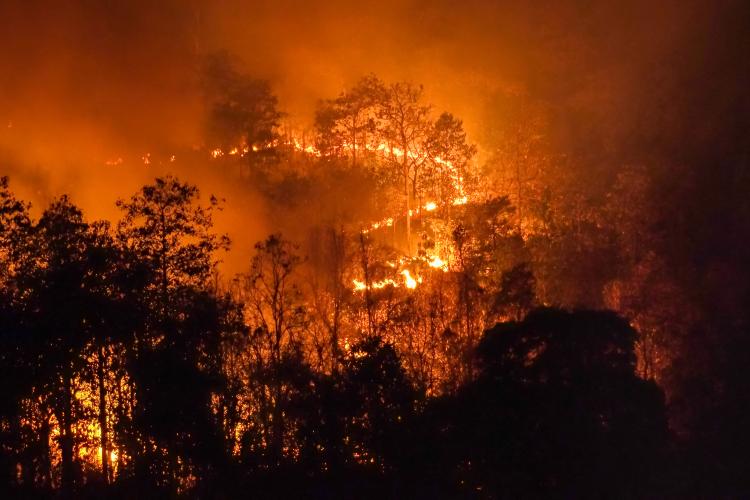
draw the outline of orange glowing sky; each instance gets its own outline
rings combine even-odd
[[[7,0],[0,5],[0,75],[0,173],[10,175],[15,191],[41,206],[59,194],[70,193],[92,218],[114,216],[113,202],[159,174],[170,172],[200,185],[204,193],[214,192],[228,199],[220,224],[245,251],[268,231],[262,204],[250,190],[219,180],[208,163],[165,160],[174,152],[200,145],[203,110],[197,69],[204,55],[225,49],[242,62],[245,73],[269,80],[291,125],[308,128],[316,100],[333,96],[370,71],[387,81],[408,80],[424,84],[428,101],[463,118],[472,140],[491,150],[493,129],[503,120],[502,96],[522,95],[548,106],[554,123],[554,141],[594,163],[606,164],[608,156],[647,142],[642,138],[663,126],[658,115],[645,123],[639,111],[658,103],[694,71],[690,62],[674,49],[696,56],[692,45],[703,47],[716,21],[693,2],[626,2],[619,5],[583,1],[554,6],[521,2],[384,0],[371,2],[267,0],[67,2]],[[157,160],[147,166],[138,160],[148,151]],[[124,158],[121,165],[106,166],[107,159]]]

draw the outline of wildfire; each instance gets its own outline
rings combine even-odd
[[[403,268],[397,273],[402,277],[403,281],[399,282],[391,278],[386,278],[382,280],[371,282],[369,288],[364,281],[357,279],[352,279],[353,291],[358,292],[364,291],[368,289],[382,289],[386,287],[398,288],[402,286],[410,290],[416,289],[423,281],[423,277],[417,274],[413,275],[411,270],[407,268]],[[403,257],[396,261],[388,261],[384,263],[394,269],[410,266],[421,263],[426,263],[430,268],[444,272],[448,272],[449,268],[448,263],[437,255],[427,255],[413,258]]]
[[[369,228],[361,231],[366,234],[373,230],[378,229],[382,227],[390,227],[393,225],[394,221],[393,217],[390,217],[371,223]]]
[[[78,450],[78,456],[81,461],[90,463],[94,462],[94,456],[92,456],[91,450],[85,446],[81,446]],[[103,458],[102,447],[97,445],[96,450],[95,459],[95,463],[97,466],[101,466]],[[109,450],[109,462],[112,467],[116,467],[118,456],[118,452],[115,450]]]
[[[306,144],[294,136],[280,142],[276,141],[260,146],[255,145],[249,146],[245,144],[232,148],[226,152],[220,148],[216,148],[210,151],[210,155],[214,160],[226,155],[243,157],[251,150],[256,153],[262,149],[283,145],[292,148],[298,152],[321,158],[323,153],[314,145]],[[343,148],[351,151],[363,149],[372,152],[376,152],[401,158],[406,154],[408,158],[416,160],[426,160],[428,154],[409,150],[405,153],[401,148],[391,146],[384,142],[377,144],[354,145],[350,143],[344,143]],[[457,172],[453,163],[440,157],[436,156],[429,158],[433,163],[448,167],[456,191],[461,195],[453,200],[452,205],[462,205],[468,203],[468,198],[464,191],[464,180]],[[429,201],[421,208],[429,212],[438,209],[438,203],[434,201]]]
[[[391,146],[386,143],[373,144],[367,143],[363,145],[359,144],[343,143],[344,149],[353,150],[364,150],[402,158],[406,155],[410,159],[421,161],[429,160],[436,164],[447,167],[455,189],[459,195],[449,202],[444,202],[443,205],[458,206],[468,204],[469,198],[464,189],[464,179],[458,173],[454,165],[449,161],[439,157],[430,157],[425,153],[410,150],[405,152],[400,148]],[[292,136],[285,140],[277,141],[260,146],[243,144],[237,147],[233,147],[227,151],[217,148],[210,151],[210,155],[214,160],[226,155],[243,157],[251,151],[257,152],[261,149],[275,147],[282,145],[301,153],[316,157],[322,157],[323,153],[313,145],[305,143],[296,137]],[[369,289],[382,289],[388,287],[398,288],[403,287],[410,290],[415,289],[424,280],[418,275],[413,276],[409,269],[402,269],[399,273],[403,281],[398,281],[392,278],[387,278],[368,284],[361,280],[352,279],[353,291],[360,292]],[[431,268],[447,272],[449,268],[448,263],[437,254],[415,259],[421,260]],[[365,235],[371,231],[394,226],[395,217],[391,216],[375,221],[361,230]],[[407,211],[409,217],[425,212],[433,212],[439,209],[441,205],[438,201],[430,200],[415,209]],[[391,267],[398,268],[403,266],[414,259],[403,257],[398,264],[394,263]],[[407,212],[402,215],[407,217]]]
[[[382,289],[386,287],[392,287],[396,288],[400,287],[400,284],[391,278],[387,278],[379,281],[371,282],[369,289]],[[368,288],[365,282],[353,278],[354,290],[357,291],[363,291],[368,289]]]
[[[448,266],[446,262],[441,259],[440,257],[435,255],[430,257],[428,263],[429,267],[446,271],[448,270]]]
[[[400,273],[404,276],[405,282],[405,286],[410,289],[415,289],[418,284],[422,282],[421,276],[416,279],[413,278],[410,273],[409,270],[405,269]]]
[[[293,138],[292,140],[285,143],[286,145],[291,146],[297,151],[306,153],[313,156],[320,157],[323,155],[315,146],[311,145],[306,146],[302,143],[296,138]]]
[[[244,143],[226,151],[221,148],[214,148],[208,153],[212,159],[218,159],[225,156],[244,157],[251,151],[257,152],[263,149],[275,147],[282,145],[289,147],[298,152],[321,158],[323,153],[313,145],[306,144],[295,137],[291,137],[283,141],[274,141],[270,143],[261,145],[249,145]],[[363,149],[370,151],[401,158],[405,155],[411,159],[424,161],[428,159],[426,153],[420,153],[412,151],[405,152],[401,149],[384,143],[375,144],[353,145],[349,143],[344,143],[344,149],[355,150]],[[421,275],[414,277],[408,269],[402,269],[399,274],[404,278],[401,282],[394,279],[388,278],[370,283],[369,289],[382,289],[388,287],[398,288],[402,286],[413,291],[422,281]],[[465,205],[470,201],[464,190],[463,178],[457,174],[452,163],[439,157],[430,157],[432,162],[449,168],[455,189],[461,195],[450,201],[450,205],[454,206]],[[395,218],[391,216],[373,222],[361,231],[366,234],[371,231],[394,226]],[[448,263],[437,255],[432,255],[421,259],[431,268],[448,272]],[[425,212],[433,212],[439,209],[441,205],[438,201],[430,200],[413,210],[408,210],[408,217]],[[353,291],[362,291],[368,289],[367,285],[362,281],[353,279]],[[121,157],[105,161],[106,166],[116,166],[125,163]],[[408,263],[409,259],[404,257],[397,263],[389,263],[390,267],[399,268]],[[152,161],[150,153],[146,153],[140,158],[145,165],[150,165]],[[168,162],[176,162],[176,156],[172,154],[169,157]]]
[[[115,464],[117,462],[118,454],[116,450],[112,450],[109,452],[110,458],[110,462],[111,464]],[[97,453],[100,464],[102,460],[102,450],[101,446],[97,446]]]
[[[406,287],[408,289],[412,289],[416,288],[418,284],[422,282],[421,276],[416,279],[413,278],[408,270],[403,270],[400,274],[405,278],[402,284],[393,279],[388,278],[370,283],[369,289],[381,289],[388,287],[398,288],[402,286]],[[354,286],[354,291],[363,291],[368,289],[368,287],[365,282],[353,278],[352,282]]]

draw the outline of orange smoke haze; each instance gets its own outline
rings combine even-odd
[[[91,218],[114,217],[114,199],[127,196],[155,176],[169,172],[198,185],[204,194],[214,193],[227,199],[227,208],[218,223],[235,240],[235,259],[246,259],[251,243],[267,234],[263,206],[251,188],[222,180],[208,160],[184,161],[179,154],[202,145],[203,106],[198,71],[203,56],[224,49],[244,63],[242,70],[254,77],[269,80],[291,125],[309,129],[316,100],[333,96],[363,75],[372,72],[387,81],[406,80],[424,84],[428,102],[463,119],[472,140],[491,150],[493,131],[505,118],[497,99],[507,94],[528,96],[547,104],[556,123],[554,139],[603,164],[601,157],[632,144],[634,130],[644,134],[638,113],[639,103],[649,103],[654,81],[667,90],[683,69],[680,58],[671,59],[674,46],[687,46],[697,20],[707,27],[713,19],[689,2],[630,2],[618,6],[572,1],[565,6],[528,5],[524,2],[448,1],[309,2],[297,1],[90,1],[66,2],[7,0],[0,7],[0,75],[0,173],[10,176],[14,190],[40,207],[56,196],[68,192]],[[141,158],[150,153],[149,166]],[[665,69],[664,60],[675,63]]]

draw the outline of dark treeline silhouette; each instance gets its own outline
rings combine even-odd
[[[291,277],[301,263],[292,245],[275,235],[258,245],[242,297],[221,290],[213,277],[214,253],[229,243],[211,231],[211,213],[217,202],[201,207],[195,187],[165,177],[118,204],[124,213],[117,226],[88,222],[66,196],[52,203],[36,221],[9,190],[7,179],[2,182],[2,323],[0,332],[3,393],[1,463],[3,496],[183,496],[205,498],[278,497],[489,497],[599,495],[644,496],[670,491],[665,481],[671,450],[662,394],[655,384],[636,377],[635,330],[613,313],[538,309],[519,322],[501,323],[486,332],[468,362],[472,374],[457,390],[431,396],[408,374],[396,346],[375,332],[332,352],[326,368],[314,367],[304,349],[310,327]]]
[[[3,386],[0,459],[3,496],[120,497],[161,497],[234,498],[247,495],[272,498],[599,497],[650,497],[686,494],[674,481],[682,459],[668,430],[663,395],[655,383],[636,376],[635,330],[614,313],[536,308],[519,321],[507,321],[487,330],[463,358],[468,374],[454,390],[428,394],[424,385],[406,371],[400,350],[376,331],[340,348],[335,338],[325,363],[314,364],[307,348],[312,324],[293,278],[302,262],[292,244],[275,235],[259,245],[240,295],[221,288],[214,277],[215,253],[229,242],[212,231],[211,214],[218,202],[200,206],[196,187],[165,177],[118,204],[124,216],[116,226],[88,222],[66,196],[52,203],[36,221],[9,190],[7,179],[2,182],[2,247],[3,269],[0,365]],[[522,293],[509,301],[527,303]]]

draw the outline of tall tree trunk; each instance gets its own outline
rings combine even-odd
[[[417,172],[415,169],[415,175],[413,179],[411,179],[411,195],[414,196],[415,210],[417,214],[417,218],[415,219],[416,225],[416,230],[418,231],[421,229],[423,221],[422,220],[422,212],[421,208],[423,204],[421,198],[421,194],[418,194],[417,189]]]
[[[365,280],[365,288],[364,290],[365,304],[368,322],[368,334],[372,336],[374,329],[374,322],[372,310],[372,302],[370,292],[370,287],[369,262],[364,235],[361,231],[360,239],[361,263]]]
[[[356,169],[357,163],[357,139],[356,135],[357,123],[357,116],[355,113],[352,117],[352,139],[351,137],[352,143],[352,167]]]
[[[161,247],[160,263],[159,261],[161,276],[161,290],[162,294],[161,298],[162,304],[162,321],[166,320],[168,305],[168,296],[169,286],[167,261],[169,245],[167,241],[166,216],[163,207],[160,214],[161,229],[160,227]]]
[[[410,198],[409,187],[408,164],[408,159],[406,150],[404,148],[403,155],[404,160],[403,163],[404,187],[406,214],[406,232],[407,254],[410,258],[412,253],[411,246],[411,229]]]
[[[343,269],[345,256],[343,247],[345,238],[343,226],[340,233],[333,228],[331,230],[333,249],[335,253],[334,259],[335,267],[335,280],[333,284],[333,314],[331,330],[332,368],[333,373],[338,372],[338,366],[341,356],[339,345],[339,335],[341,312],[344,291],[342,286],[344,275]]]
[[[106,363],[106,353],[104,347],[100,345],[98,358],[98,367],[97,371],[98,381],[99,403],[99,411],[100,441],[102,461],[102,473],[105,483],[110,483],[110,456],[109,452],[106,399],[106,387],[105,383]]]
[[[275,461],[274,465],[278,466],[281,465],[283,454],[283,429],[281,401],[282,393],[281,383],[277,381],[274,385],[274,402],[272,416],[272,422],[271,426],[272,432],[272,441],[271,441],[273,457]],[[277,371],[276,378],[280,377],[280,367],[277,366]]]
[[[73,452],[72,419],[72,383],[69,366],[67,366],[63,374],[63,405],[59,423],[60,427],[62,466],[62,478],[61,489],[63,498],[72,498],[73,487],[74,483]]]

